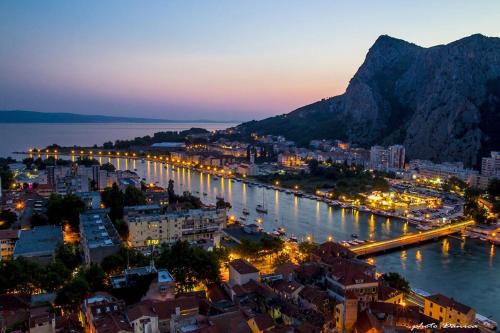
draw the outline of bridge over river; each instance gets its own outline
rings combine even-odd
[[[388,251],[404,247],[447,236],[456,233],[465,229],[465,228],[474,224],[474,220],[470,220],[462,222],[454,223],[449,225],[426,231],[422,231],[415,233],[408,234],[392,239],[363,244],[348,248],[359,256],[363,256],[375,254],[381,252]]]

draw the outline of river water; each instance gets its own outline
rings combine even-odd
[[[241,217],[243,208],[247,208],[251,214],[246,218],[249,223],[259,219],[263,219],[263,227],[268,231],[281,227],[285,228],[288,234],[295,234],[299,239],[309,235],[320,243],[331,236],[336,240],[350,239],[352,234],[357,234],[362,239],[380,240],[398,236],[406,232],[411,232],[415,229],[401,220],[375,216],[368,213],[357,212],[350,209],[330,208],[326,204],[305,198],[299,198],[286,193],[254,186],[250,187],[240,182],[231,182],[227,179],[212,176],[181,168],[173,168],[158,163],[113,159],[111,162],[120,169],[137,169],[138,174],[149,182],[157,182],[161,187],[166,187],[169,179],[173,179],[177,193],[187,190],[200,197],[206,203],[215,203],[217,196],[222,196],[233,205],[230,214]],[[438,242],[430,243],[400,251],[384,254],[373,258],[380,272],[397,271],[407,278],[412,286],[432,293],[440,292],[473,307],[480,313],[500,322],[500,248],[475,240],[463,241],[449,237]],[[34,146],[38,147],[54,143],[65,145],[86,145],[101,144],[105,141],[130,138],[151,134],[160,130],[181,130],[193,127],[202,127],[213,130],[230,126],[233,124],[191,124],[0,124],[0,155],[5,156]],[[268,210],[268,214],[258,214],[255,209],[257,204],[264,204]]]
[[[357,234],[362,239],[382,240],[415,231],[414,227],[402,220],[376,216],[370,213],[358,212],[351,209],[333,208],[321,202],[261,187],[252,186],[184,168],[173,168],[169,165],[156,162],[129,161],[113,159],[111,162],[120,169],[135,169],[140,177],[166,188],[169,178],[174,180],[176,192],[180,193],[186,190],[200,196],[205,203],[216,203],[216,196],[222,196],[233,205],[229,213],[241,218],[243,208],[247,208],[250,213],[247,217],[247,224],[261,218],[265,231],[271,231],[279,227],[284,227],[288,235],[293,234],[302,240],[310,234],[316,242],[322,242],[332,237],[336,240],[349,240],[352,234]],[[372,258],[379,272],[397,271],[409,280],[412,287],[421,289],[431,293],[442,293],[475,308],[478,312],[500,322],[500,252],[500,248],[477,240],[468,239],[464,241],[451,237],[404,250],[384,254]],[[268,210],[268,214],[260,214],[255,210],[256,204],[264,204]]]

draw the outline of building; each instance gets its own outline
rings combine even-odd
[[[477,178],[476,186],[482,189],[486,189],[488,186],[491,180],[496,178],[500,178],[500,152],[495,151],[491,153],[490,157],[486,157],[482,158],[481,169],[481,174]]]
[[[370,164],[373,169],[380,170],[385,170],[388,168],[389,164],[389,154],[388,150],[381,146],[372,146],[370,150]]]
[[[107,210],[104,209],[88,210],[84,213],[80,214],[80,241],[85,263],[88,265],[92,263],[100,263],[107,256],[117,253],[120,249],[122,241],[112,222],[107,214]]]
[[[435,294],[424,298],[424,314],[441,322],[446,323],[460,325],[469,325],[474,323],[476,314],[475,310],[468,306],[458,302],[452,298],[448,298],[447,296],[440,294]]]
[[[372,146],[370,150],[370,164],[373,169],[382,171],[403,169],[405,161],[405,150],[404,146],[400,145],[394,145],[386,148],[381,146]]]
[[[389,169],[404,169],[405,161],[405,150],[404,146],[400,145],[394,145],[388,147],[389,159]]]
[[[438,164],[425,160],[410,160],[410,170],[417,172],[417,178],[421,178],[438,182],[441,182],[453,177],[459,178],[470,185],[474,184],[478,175],[477,171],[470,169],[464,168],[462,162],[447,162]]]
[[[85,318],[86,333],[124,333],[128,332],[132,333],[132,329],[125,314],[125,302],[114,297],[106,293],[97,293],[85,299],[82,307],[82,311]]]
[[[162,213],[160,205],[145,205],[143,206],[133,206],[125,208],[125,216],[124,218],[128,225],[129,231],[129,240],[132,247],[138,248],[142,248],[163,243],[172,243],[178,240],[189,241],[196,241],[204,239],[209,239],[214,241],[215,245],[219,244],[222,230],[226,225],[226,213],[225,209],[206,208],[178,211]]]
[[[19,237],[19,231],[17,230],[0,230],[0,262],[3,261],[9,260],[12,258],[14,251],[15,244]]]
[[[41,226],[28,230],[20,230],[19,238],[14,248],[13,258],[16,259],[22,256],[31,260],[44,264],[52,262],[55,257],[55,252],[58,246],[63,243],[63,233],[60,226]]]
[[[243,259],[236,259],[229,263],[229,286],[241,285],[245,284],[251,280],[260,281],[260,274],[258,269],[247,261]]]
[[[74,194],[84,201],[86,209],[99,209],[101,205],[101,194],[98,192],[79,192]]]

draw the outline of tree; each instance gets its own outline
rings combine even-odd
[[[110,209],[109,217],[113,222],[123,217],[124,201],[124,195],[121,191],[116,183],[113,183],[112,187],[106,189],[102,192],[101,197],[102,201],[106,208]]]
[[[50,222],[61,226],[65,222],[69,223],[69,224],[73,230],[77,230],[79,225],[79,215],[84,211],[85,207],[85,203],[78,196],[71,194],[64,196],[52,194],[49,199],[47,206],[47,216]]]
[[[58,305],[64,308],[71,309],[75,309],[79,307],[85,296],[89,290],[89,286],[87,282],[84,278],[78,276],[62,288],[58,291],[55,302]]]
[[[23,257],[18,258],[7,262],[0,266],[0,293],[4,293],[8,291],[13,291],[30,294],[40,287],[40,282],[43,275],[43,271],[40,265],[28,260]]]
[[[487,190],[488,195],[491,197],[495,198],[500,197],[500,179],[496,178],[494,179],[492,179],[489,184]]]
[[[17,220],[17,215],[16,213],[9,210],[2,210],[0,213],[0,229],[6,229],[10,228],[12,224],[14,224]]]
[[[191,246],[188,242],[182,241],[178,241],[170,246],[164,246],[157,261],[158,266],[167,268],[175,278],[178,289],[182,291],[187,291],[192,290],[197,283],[201,283],[208,284],[220,281],[219,270],[220,265],[219,256],[211,252],[206,251],[201,248],[195,246]]]
[[[399,274],[395,272],[388,272],[390,273],[386,273],[382,274],[381,279],[384,281],[391,287],[401,291],[405,293],[409,293],[411,291],[409,282],[405,279]]]
[[[80,254],[78,245],[74,244],[61,244],[56,250],[56,260],[60,262],[66,266],[71,271],[78,267],[82,262]]]
[[[311,242],[301,242],[298,247],[299,251],[300,252],[304,255],[308,256],[319,248],[319,246],[317,243]]]
[[[275,268],[282,265],[286,263],[290,263],[291,262],[291,258],[289,254],[284,252],[282,252],[278,254],[278,256],[274,259],[273,263],[273,267]]]
[[[460,179],[456,177],[450,177],[444,181],[442,185],[442,189],[445,191],[453,191],[458,193],[463,192],[467,188],[467,184],[463,181]]]
[[[104,170],[110,172],[114,172],[116,169],[114,165],[108,162],[109,163],[102,164],[100,167],[101,170]]]
[[[126,189],[124,195],[124,205],[127,206],[142,205],[146,204],[146,197],[144,193],[142,191],[131,185],[128,185]]]
[[[82,276],[85,280],[87,282],[89,291],[93,292],[103,290],[104,288],[105,271],[98,265],[96,264],[91,264],[90,267],[89,267],[82,271]]]
[[[221,198],[217,200],[216,204],[216,208],[219,209],[230,209],[232,207],[230,203],[226,201],[222,198]]]
[[[42,289],[47,291],[52,292],[61,288],[64,284],[71,276],[71,272],[60,260],[50,264],[45,267],[43,273],[43,277],[40,281],[41,287]]]
[[[121,237],[122,239],[127,240],[129,236],[129,230],[127,222],[122,219],[119,219],[114,222],[114,225],[118,233]]]
[[[30,221],[30,225],[33,227],[38,226],[48,225],[49,223],[48,217],[43,214],[38,213],[34,213],[31,217]]]
[[[171,178],[168,183],[167,190],[167,191],[169,198],[169,203],[174,203],[176,200],[176,196],[174,188],[174,182]]]

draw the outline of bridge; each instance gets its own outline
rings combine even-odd
[[[363,244],[350,247],[349,249],[359,256],[364,256],[400,248],[447,236],[458,232],[465,229],[465,228],[474,224],[474,220],[470,220],[462,222],[454,223],[449,225],[426,231],[420,231],[422,232],[408,234],[392,239]]]

